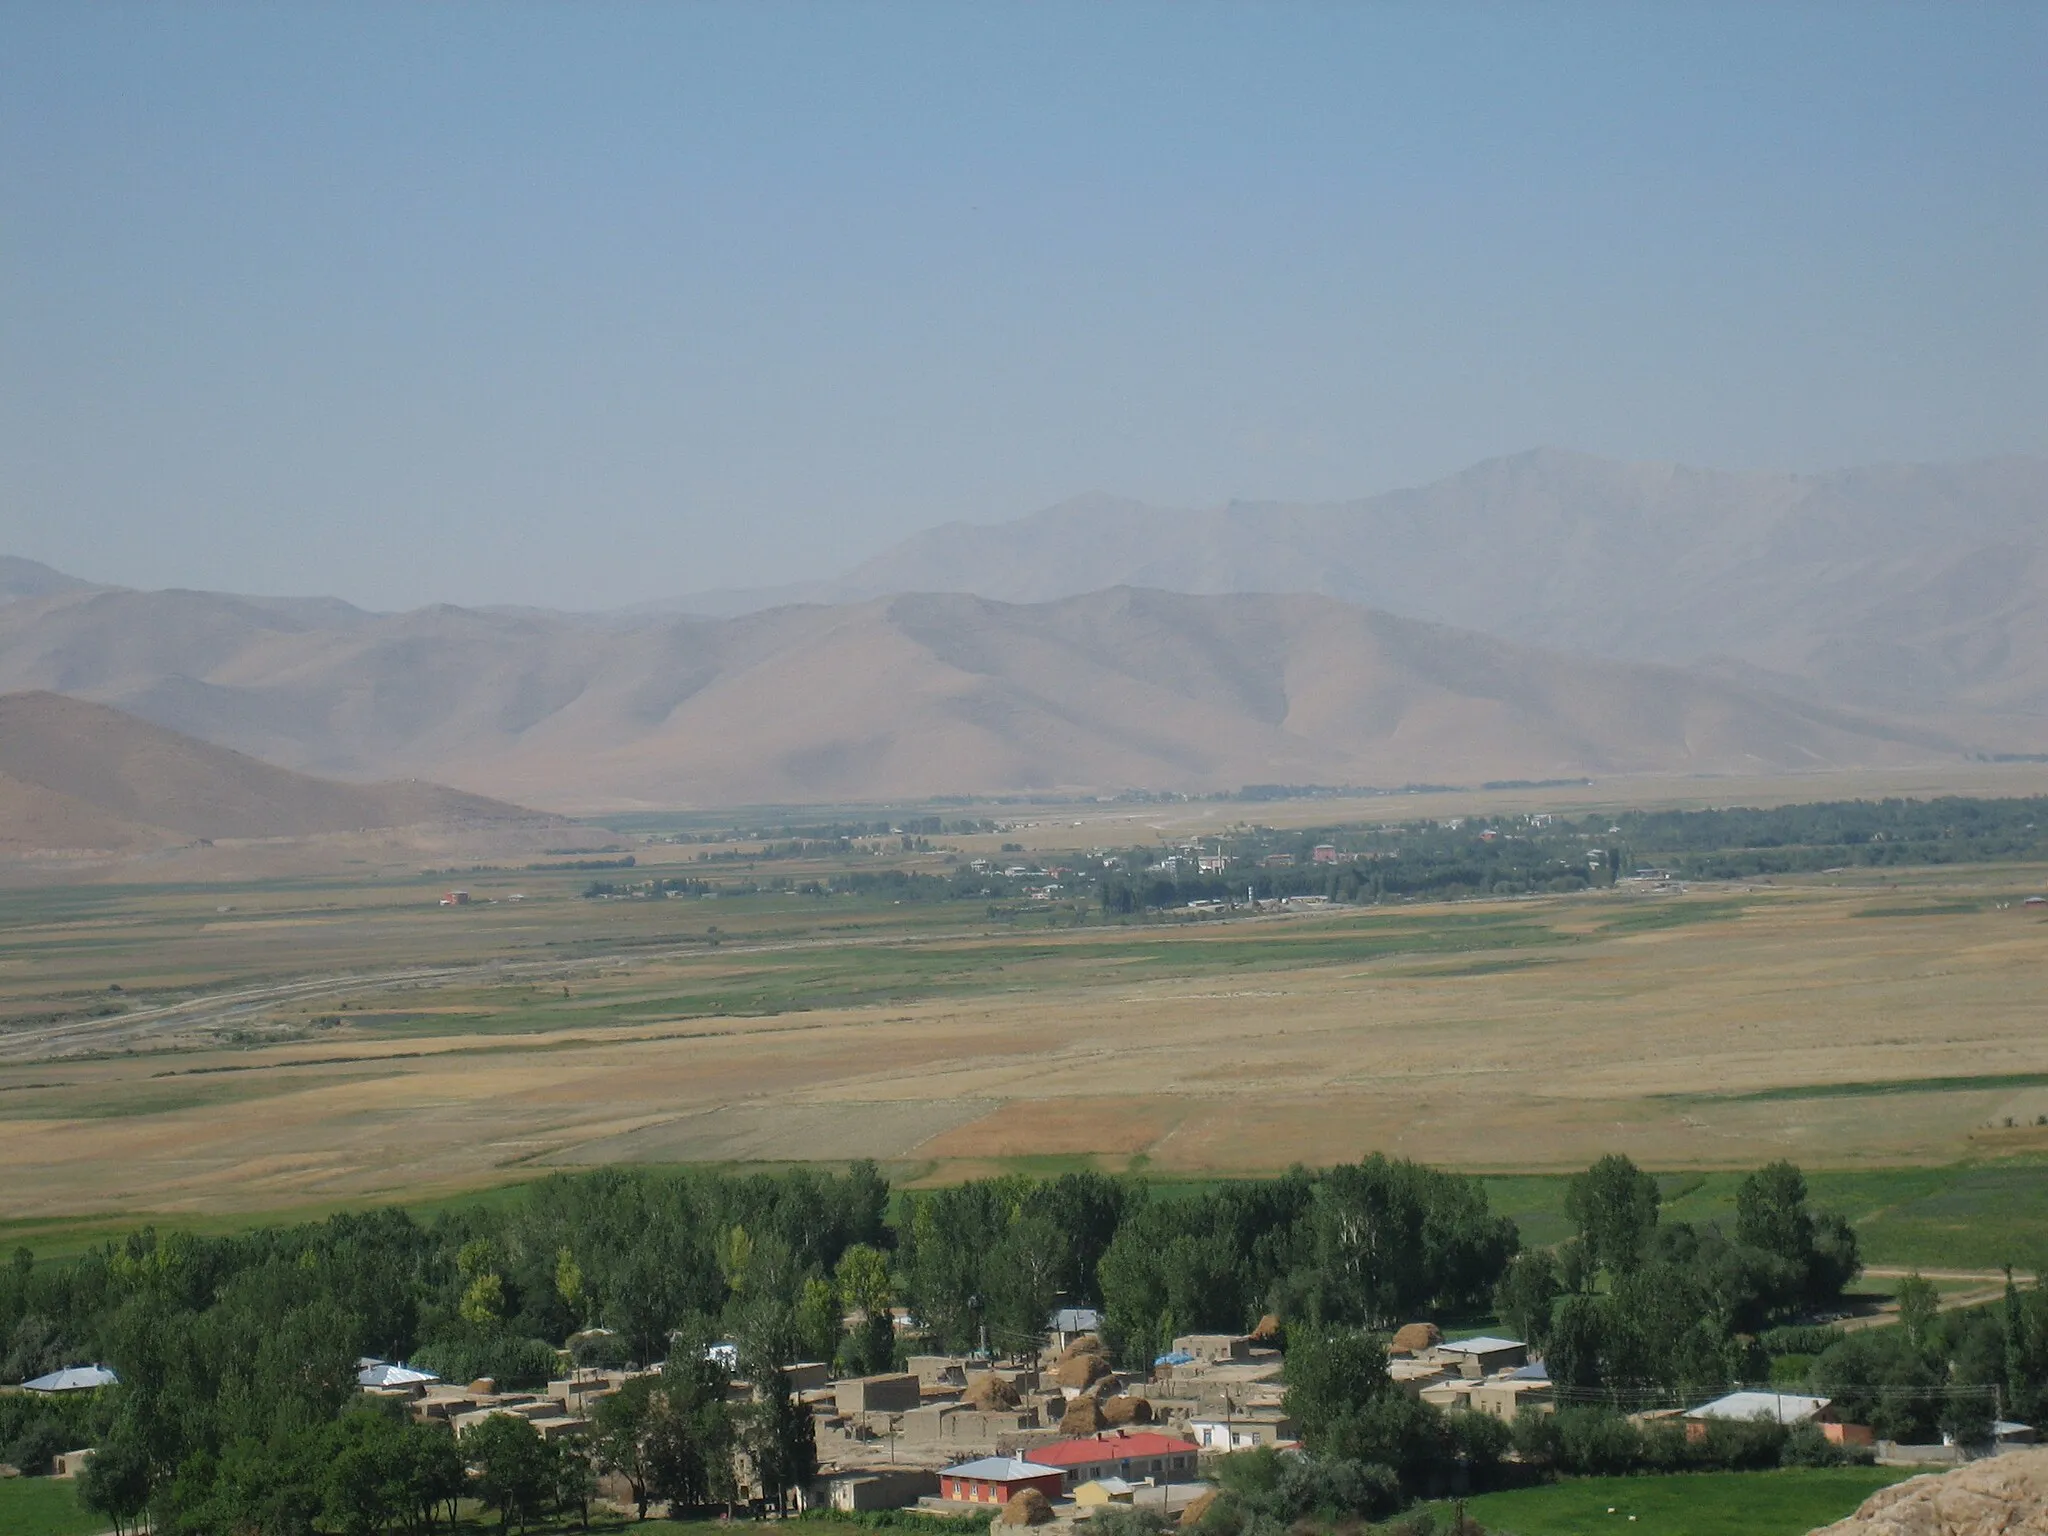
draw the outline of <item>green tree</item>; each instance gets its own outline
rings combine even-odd
[[[1804,1266],[1814,1247],[1815,1230],[1813,1221],[1806,1208],[1807,1188],[1801,1171],[1789,1161],[1780,1160],[1749,1174],[1738,1187],[1736,1241]]]
[[[563,1440],[547,1444],[548,1464],[549,1498],[557,1514],[564,1516],[575,1513],[582,1529],[589,1529],[589,1505],[596,1492],[595,1475],[588,1448],[572,1440]]]
[[[1496,1313],[1535,1353],[1542,1353],[1548,1341],[1555,1304],[1564,1289],[1555,1258],[1543,1249],[1519,1253],[1502,1275],[1494,1295]]]
[[[145,1448],[128,1435],[118,1432],[99,1446],[80,1479],[79,1496],[87,1509],[108,1518],[118,1536],[137,1529],[147,1510],[152,1493],[151,1464]]]
[[[887,1370],[892,1362],[894,1339],[891,1284],[887,1258],[881,1251],[864,1244],[855,1244],[844,1250],[834,1274],[841,1305],[858,1319],[843,1351],[844,1361],[854,1374],[867,1375]]]
[[[558,1248],[554,1273],[554,1289],[572,1318],[581,1320],[584,1299],[584,1275],[570,1248],[565,1245]]]
[[[407,1522],[410,1529],[431,1533],[436,1527],[436,1511],[445,1507],[451,1531],[456,1523],[458,1502],[467,1486],[468,1472],[453,1432],[442,1423],[408,1424],[404,1437],[406,1504],[411,1513]]]
[[[1934,1283],[1924,1278],[1916,1271],[1901,1281],[1896,1296],[1899,1323],[1907,1343],[1914,1351],[1925,1352],[1933,1341],[1933,1330],[1940,1308],[1939,1292]]]
[[[754,1261],[755,1243],[744,1227],[736,1224],[720,1235],[715,1247],[715,1255],[719,1270],[729,1289],[737,1293],[745,1290]]]
[[[1381,1339],[1359,1328],[1324,1328],[1292,1336],[1283,1369],[1285,1411],[1300,1426],[1303,1443],[1312,1451],[1325,1450],[1342,1432],[1347,1421],[1390,1390],[1386,1348]]]
[[[1606,1323],[1606,1305],[1601,1299],[1582,1295],[1568,1295],[1556,1309],[1546,1350],[1546,1364],[1560,1404],[1583,1399],[1598,1389],[1601,1383],[1602,1354],[1608,1331]]]
[[[331,1427],[322,1482],[322,1501],[327,1520],[347,1536],[376,1536],[411,1508],[407,1451],[401,1426],[386,1413],[372,1409],[348,1412]]]
[[[486,1272],[476,1276],[465,1289],[458,1307],[459,1316],[472,1327],[483,1330],[494,1328],[503,1317],[505,1298],[502,1277],[494,1272]]]
[[[517,1521],[521,1529],[541,1513],[551,1485],[546,1446],[539,1433],[526,1418],[507,1413],[493,1413],[466,1433],[462,1446],[477,1468],[475,1491],[482,1503],[499,1513],[501,1532]]]
[[[1564,1202],[1567,1215],[1577,1226],[1579,1237],[1595,1267],[1620,1275],[1634,1270],[1640,1262],[1650,1234],[1656,1226],[1661,1195],[1655,1180],[1624,1155],[1611,1153],[1568,1181]]]
[[[836,1289],[830,1282],[814,1275],[804,1281],[794,1309],[794,1325],[800,1350],[806,1359],[817,1361],[829,1361],[834,1357],[842,1328],[842,1314]]]
[[[627,1380],[620,1388],[598,1400],[592,1419],[592,1448],[599,1466],[627,1481],[640,1520],[647,1519],[654,1465],[648,1438],[656,1378],[642,1376]]]
[[[1048,1216],[1020,1208],[983,1265],[986,1289],[986,1316],[991,1345],[997,1352],[1008,1355],[1032,1354],[1042,1347],[1045,1327],[1058,1295],[1059,1282],[1071,1262],[1066,1239]]]
[[[744,1422],[742,1442],[764,1497],[773,1501],[779,1513],[786,1512],[789,1493],[808,1487],[816,1476],[817,1464],[814,1421],[808,1408],[798,1400],[784,1371],[772,1368],[751,1370],[758,1396]]]

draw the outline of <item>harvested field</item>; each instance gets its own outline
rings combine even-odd
[[[2037,1027],[2048,992],[2048,923],[1989,898],[2040,875],[2010,866],[1646,898],[1617,895],[1398,908],[1170,928],[962,929],[956,909],[720,903],[719,947],[706,942],[701,908],[576,902],[539,884],[527,904],[455,914],[414,911],[421,888],[248,890],[222,915],[220,891],[68,893],[45,908],[18,903],[0,930],[0,1004],[17,1016],[0,1079],[0,1216],[246,1210],[449,1192],[596,1162],[882,1160],[925,1180],[1055,1158],[1185,1178],[1258,1172],[1382,1151],[1500,1173],[1565,1169],[1617,1148],[1661,1169],[1744,1167],[1776,1155],[1847,1170],[2048,1152],[2048,1043]],[[1892,905],[1919,909],[1880,923],[1858,914]]]

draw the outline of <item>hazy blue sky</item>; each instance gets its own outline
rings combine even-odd
[[[1731,467],[1795,467],[2048,449],[2048,5],[948,5],[749,4],[721,5],[20,5],[0,7],[0,547],[107,581],[338,594],[381,607],[440,600],[609,605],[704,587],[822,576],[923,525],[1008,517],[1092,488],[1176,503],[1363,495],[1541,443]]]

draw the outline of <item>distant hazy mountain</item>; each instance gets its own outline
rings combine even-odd
[[[50,688],[118,705],[158,724],[304,770],[381,779],[415,774],[549,808],[881,799],[949,793],[1148,788],[1203,790],[1274,781],[1389,785],[1631,771],[1739,772],[1922,761],[1952,756],[1973,741],[1788,699],[1752,684],[1668,667],[1575,658],[1307,595],[1196,596],[1124,588],[1033,606],[963,596],[904,596],[842,606],[794,606],[723,621],[654,616],[600,623],[545,612],[438,608],[375,616],[338,604],[275,604],[200,593],[87,590],[0,607],[0,689]]]
[[[345,784],[293,772],[163,728],[109,707],[48,692],[0,694],[0,849],[53,848],[131,849],[179,839],[284,837],[451,822],[519,822],[537,819],[519,808],[429,783]]]
[[[67,575],[39,562],[14,556],[0,555],[0,603],[26,597],[38,597],[61,591],[84,589],[91,584],[78,578]]]
[[[1192,511],[1089,496],[1001,525],[950,524],[916,535],[832,583],[683,599],[679,607],[725,614],[787,600],[855,601],[897,592],[962,591],[1017,602],[1045,602],[1122,583],[1191,593],[1310,592],[1553,648],[1623,659],[1718,663],[1816,696],[1889,708],[2048,712],[2048,462],[2019,458],[1949,466],[1879,466],[1817,476],[1724,473],[1542,450],[1485,463],[1431,485],[1350,502],[1310,505],[1251,501]]]

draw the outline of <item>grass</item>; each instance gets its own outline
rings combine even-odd
[[[77,1482],[43,1477],[0,1478],[0,1530],[11,1536],[88,1536],[108,1529],[108,1523],[85,1509],[77,1499]]]
[[[1574,1478],[1541,1487],[1481,1495],[1466,1501],[1467,1514],[1496,1536],[1576,1536],[1607,1530],[1634,1536],[1797,1536],[1849,1515],[1870,1494],[1911,1474],[1888,1468],[1829,1468],[1737,1473],[1701,1473],[1609,1478]]]
[[[1739,1093],[1690,1093],[1663,1095],[1669,1102],[1690,1104],[1778,1102],[1817,1099],[1879,1097],[1914,1094],[1991,1091],[2048,1086],[2048,1072],[2021,1072],[1793,1085]]]

